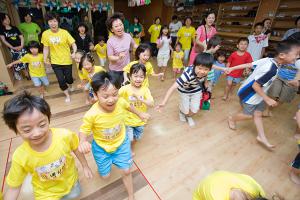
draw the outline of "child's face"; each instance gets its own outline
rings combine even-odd
[[[237,46],[238,50],[242,52],[246,51],[248,46],[248,42],[246,41],[240,41]]]
[[[190,26],[191,24],[191,19],[187,18],[189,19],[186,19],[185,24],[186,26]]]
[[[262,33],[263,27],[261,26],[256,26],[254,31],[256,35],[258,35]]]
[[[131,84],[136,87],[138,88],[141,87],[143,82],[145,78],[145,76],[142,70],[140,70],[136,73],[132,74],[130,78],[131,78]]]
[[[102,46],[103,46],[105,42],[102,40],[100,42],[99,40],[99,45]]]
[[[177,52],[181,51],[181,49],[180,45],[177,45],[175,48],[175,49]]]
[[[26,141],[32,146],[37,146],[42,144],[46,142],[48,138],[50,130],[49,129],[49,122],[48,117],[36,109],[32,109],[34,110],[30,113],[29,111],[24,113],[18,118],[16,126],[18,134]]]
[[[160,23],[160,19],[158,19],[160,18],[156,19],[155,24],[159,25]]]
[[[94,67],[92,63],[85,59],[82,63],[82,67],[89,73],[91,73],[93,71]]]
[[[195,66],[195,72],[198,78],[201,78],[207,76],[207,75],[210,70],[208,67],[202,65],[199,65]]]
[[[48,21],[48,24],[51,30],[57,30],[58,26],[58,21],[56,19],[52,19]]]
[[[165,27],[162,31],[163,34],[166,35],[168,34],[168,29],[166,28]]]
[[[300,48],[300,47],[295,47],[291,49],[292,50],[287,53],[281,53],[280,52],[279,57],[282,61],[281,65],[282,64],[288,64],[295,63],[297,58],[299,58]]]
[[[218,60],[219,63],[224,63],[225,59],[225,56],[218,56],[217,60]]]
[[[77,64],[80,63],[80,62],[82,55],[83,54],[77,53],[76,52],[75,57],[74,59]]]
[[[31,54],[36,55],[37,55],[39,51],[38,48],[30,48],[30,50]]]
[[[78,27],[78,29],[79,33],[84,34],[85,34],[85,30],[86,31],[84,26],[82,26]]]
[[[146,64],[148,61],[150,57],[150,50],[148,49],[147,48],[144,52],[140,53],[139,58],[140,63],[142,64]]]
[[[117,89],[111,84],[110,84],[106,87],[108,88],[100,88],[96,93],[97,99],[98,97],[100,107],[105,110],[105,111],[110,112],[114,111],[116,104],[118,100],[118,89]]]

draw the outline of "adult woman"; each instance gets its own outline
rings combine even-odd
[[[39,42],[39,37],[38,37],[41,32],[41,29],[36,23],[32,22],[32,16],[29,12],[25,14],[24,18],[25,22],[21,23],[18,27],[21,32],[22,33],[24,37],[25,45],[27,45],[29,41],[35,41]]]
[[[270,37],[272,32],[271,27],[271,19],[269,18],[265,18],[262,22],[263,26],[263,30],[262,32],[263,34],[268,36],[269,37]]]
[[[156,42],[158,38],[160,33],[161,27],[160,23],[161,21],[160,17],[156,17],[154,21],[154,25],[153,23],[148,30],[148,32],[151,36],[150,41],[152,49],[152,55],[155,56],[156,56],[158,51],[157,52]]]
[[[0,38],[4,45],[8,47],[12,56],[12,61],[14,61],[19,60],[22,56],[26,54],[26,52],[24,48],[24,40],[23,36],[19,30],[15,27],[10,25],[10,18],[5,14],[1,14],[0,16],[1,26],[2,24],[0,31]],[[15,79],[20,80],[21,80],[20,72],[23,71],[27,79],[30,79],[27,66],[26,64],[20,63],[22,64],[17,64],[13,67]]]
[[[130,61],[130,55],[129,51],[131,47],[137,48],[137,45],[135,44],[133,39],[130,34],[124,32],[123,15],[120,13],[114,13],[106,22],[108,30],[112,33],[111,37],[108,39],[107,44],[107,54],[109,62],[109,69],[115,73],[118,77],[122,84],[123,80],[123,69]]]
[[[283,40],[287,39],[287,38],[297,32],[300,32],[300,16],[298,16],[295,21],[295,23],[296,27],[292,29],[289,29],[284,35],[282,39]]]
[[[89,53],[92,48],[93,50],[94,46],[91,37],[87,34],[88,30],[88,28],[85,23],[80,23],[77,27],[77,31],[74,37],[75,41],[76,41],[77,49],[79,49],[85,52],[85,53]]]
[[[177,35],[177,42],[180,42],[182,45],[182,49],[184,52],[184,63],[186,64],[188,61],[192,40],[194,43],[195,33],[195,29],[192,25],[191,27],[192,19],[191,17],[187,17],[185,20],[185,26],[181,27],[178,32]]]
[[[193,47],[191,53],[189,63],[190,66],[194,61],[194,60],[198,53],[199,53],[206,50],[207,44],[210,38],[212,38],[217,32],[215,28],[213,25],[215,21],[215,14],[212,12],[210,12],[206,15],[205,16],[202,25],[197,28],[197,36]]]
[[[58,14],[54,13],[47,13],[45,18],[50,28],[43,32],[41,42],[44,46],[43,50],[44,58],[44,62],[49,65],[51,64],[57,78],[60,88],[64,93],[66,97],[64,102],[69,102],[71,101],[68,89],[72,90],[73,79],[72,74],[72,59],[70,59],[75,57],[75,53],[77,49],[74,38],[70,35],[68,31],[59,28],[59,18]],[[72,45],[73,52],[71,55],[70,49]],[[49,53],[51,60],[48,59]]]
[[[139,34],[141,33],[142,29],[142,27],[139,21],[139,19],[136,15],[134,18],[134,22],[130,27],[130,33],[133,34],[136,32]]]

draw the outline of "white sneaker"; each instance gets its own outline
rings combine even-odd
[[[186,117],[188,123],[190,127],[194,127],[195,125],[195,123],[193,119],[191,118],[193,117]]]
[[[179,118],[181,122],[186,122],[187,120],[186,121],[186,117],[180,110],[179,112]]]
[[[72,102],[71,101],[70,97],[66,97],[65,100],[66,103]]]
[[[73,93],[74,89],[73,85],[69,85],[68,89],[71,93],[72,91]]]

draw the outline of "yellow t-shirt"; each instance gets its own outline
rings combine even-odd
[[[12,164],[6,180],[8,185],[11,187],[20,187],[29,172],[32,176],[32,182],[35,199],[52,200],[60,199],[65,195],[69,193],[74,185],[78,180],[78,173],[75,164],[75,160],[71,153],[72,151],[76,150],[79,144],[79,140],[77,134],[67,129],[57,128],[51,128],[52,136],[52,142],[49,148],[43,152],[34,151],[26,141],[19,146],[14,153],[12,159]]]
[[[133,37],[133,39],[136,45],[140,45],[141,38],[140,40],[139,36],[138,38]]]
[[[83,70],[79,70],[79,65],[80,64],[76,63],[77,73],[78,71],[78,76],[80,79],[81,80],[85,79],[84,78],[83,74]]]
[[[142,86],[147,87],[149,87],[149,83],[148,76],[154,74],[154,72],[152,64],[150,62],[146,62],[145,66],[146,68],[146,76],[142,85]],[[132,66],[133,65],[139,62],[140,61],[133,61],[131,62],[124,67],[123,69],[124,73],[125,71],[128,75]]]
[[[31,77],[42,77],[46,76],[46,73],[44,63],[43,54],[40,54],[40,53],[36,56],[34,56],[31,54],[28,53],[26,54],[19,60],[23,63],[28,63],[29,65],[29,73]]]
[[[251,177],[247,175],[235,173],[224,171],[216,171],[208,176],[203,180],[201,182],[194,192],[193,200],[230,200],[230,193],[231,189],[240,189],[248,193],[252,198],[260,196],[265,197],[265,193],[261,186]]]
[[[181,51],[180,52],[174,51],[172,57],[173,55],[173,68],[182,69],[183,67],[183,63],[182,59],[184,58],[184,53],[185,52]]]
[[[65,30],[60,28],[56,33],[52,32],[51,30],[47,30],[43,32],[41,42],[43,45],[49,47],[50,51],[50,55],[51,61],[52,64],[63,65],[68,65],[72,64],[71,54],[70,50],[70,46],[75,42],[74,38],[70,35],[68,31]]]
[[[130,105],[135,107],[138,111],[143,112],[147,112],[147,106],[139,100],[152,100],[153,102],[153,98],[149,89],[149,88],[143,86],[136,91],[135,92],[133,88],[130,84],[120,88],[119,92],[119,96],[124,98]],[[130,126],[136,127],[137,126],[142,126],[146,123],[140,119],[137,115],[128,111],[127,114],[127,116],[125,120],[125,125]],[[134,94],[138,96],[138,100],[135,96],[132,95]]]
[[[191,26],[188,28],[185,26],[184,26],[180,28],[177,34],[178,38],[179,36],[179,41],[182,45],[182,50],[187,50],[191,49],[192,38],[196,37],[195,36],[195,32],[196,32],[195,28]]]
[[[85,133],[83,134],[90,135],[92,132],[95,141],[99,146],[103,148],[106,152],[111,153],[117,150],[117,149],[123,142],[126,136],[124,121],[125,121],[127,109],[130,107],[129,103],[124,100],[123,98],[119,98],[117,102],[116,106],[113,112],[108,113],[101,110],[97,101],[86,113],[83,118],[83,123],[80,128],[80,132]]]
[[[152,24],[148,30],[148,31],[151,36],[150,42],[152,43],[156,43],[160,33],[161,25]]]
[[[101,46],[98,44],[96,44],[94,48],[94,49],[96,52],[99,58],[106,58],[107,56],[107,44],[105,44],[102,46]]]
[[[83,67],[82,70],[82,77],[84,80],[88,80],[91,84],[92,80],[92,77],[97,73],[102,71],[106,71],[105,70],[103,67],[99,66],[94,66],[94,72],[92,73],[88,73]]]

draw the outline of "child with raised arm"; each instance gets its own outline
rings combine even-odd
[[[180,121],[185,122],[187,121],[190,127],[195,126],[195,123],[191,116],[195,115],[198,111],[200,106],[200,102],[202,94],[203,86],[205,84],[208,73],[211,69],[214,59],[212,55],[208,53],[202,53],[197,55],[193,65],[185,68],[184,72],[182,74],[176,81],[168,90],[162,102],[158,105],[157,109],[165,106],[172,93],[177,89],[179,92],[180,98],[179,115]]]
[[[236,122],[244,120],[249,120],[253,118],[258,134],[257,141],[261,143],[269,149],[272,150],[275,146],[271,144],[268,140],[265,135],[262,118],[262,114],[265,108],[265,103],[269,106],[273,107],[277,106],[277,102],[271,98],[266,94],[269,89],[272,82],[276,77],[278,69],[281,65],[290,63],[294,63],[299,56],[299,52],[300,44],[289,40],[280,42],[276,48],[276,54],[275,58],[266,58],[256,61],[251,64],[245,64],[228,69],[231,70],[241,69],[249,67],[255,68],[253,72],[245,81],[239,89],[238,93],[243,111],[228,117],[228,122],[229,128],[236,130]]]
[[[11,167],[6,180],[8,187],[3,200],[15,200],[18,198],[22,184],[27,174],[32,174],[32,182],[35,199],[49,199],[53,200],[66,199],[74,199],[78,197],[81,191],[76,167],[74,158],[71,153],[73,152],[80,162],[82,166],[85,177],[92,178],[92,173],[83,154],[78,151],[79,139],[77,134],[68,129],[58,128],[50,128],[49,125],[51,113],[49,104],[43,99],[39,97],[31,95],[26,91],[9,100],[4,104],[3,113],[3,118],[7,126],[23,139],[23,143],[19,146],[13,154]]]
[[[128,111],[132,112],[138,116],[141,120],[146,121],[150,116],[146,113],[142,113],[137,110],[122,98],[119,98],[118,91],[121,85],[118,75],[117,75],[112,72],[99,72],[93,76],[91,85],[98,99],[98,100],[86,113],[83,118],[83,123],[80,128],[80,139],[79,152],[86,153],[92,151],[100,176],[107,179],[110,175],[112,164],[116,165],[122,172],[122,178],[130,200],[134,200],[131,170],[132,162],[132,157],[129,138],[126,134],[125,126],[124,122],[127,116]],[[87,140],[87,136],[93,133],[93,139],[92,145]]]

